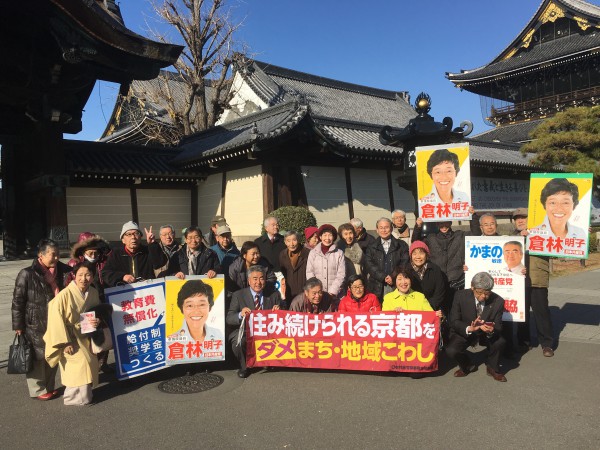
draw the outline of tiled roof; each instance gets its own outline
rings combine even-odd
[[[118,179],[130,179],[134,177],[157,180],[168,178],[173,181],[190,181],[201,178],[201,174],[189,172],[173,165],[172,161],[179,151],[152,147],[70,140],[64,141],[67,162],[67,173],[78,177]]]
[[[542,123],[544,119],[537,120],[533,120],[519,123],[500,126],[483,132],[479,134],[472,136],[471,139],[479,141],[507,143],[522,143],[529,140],[529,133],[540,124]]]
[[[530,154],[522,154],[518,146],[514,146],[469,140],[471,164],[483,166],[496,165],[504,167],[527,168],[536,169],[529,164],[534,155]]]
[[[401,148],[381,144],[379,140],[379,134],[380,130],[372,130],[360,129],[331,125],[321,125],[317,126],[330,139],[338,144],[353,150],[353,153],[367,153],[375,155],[382,152],[386,154],[399,156],[403,153]]]
[[[305,104],[292,100],[212,128],[185,138],[181,141],[179,147],[183,151],[173,160],[176,164],[186,166],[202,160],[208,162],[248,153],[253,143],[264,142],[286,133],[295,127],[306,115],[308,108]]]
[[[417,115],[414,109],[408,102],[406,93],[380,89],[353,84],[309,74],[268,64],[260,61],[253,61],[253,67],[246,75],[245,79],[267,103],[274,104],[299,96],[303,96],[310,105],[311,117],[318,118],[337,119],[381,126],[388,125],[398,127],[403,127],[407,125],[409,120]]]
[[[596,31],[590,34],[583,35],[575,34],[537,45],[523,51],[513,57],[490,64],[477,69],[467,71],[457,74],[447,74],[447,78],[459,85],[465,85],[487,82],[489,78],[501,75],[508,76],[521,74],[528,69],[538,68],[541,64],[566,62],[572,58],[600,52],[600,31]]]

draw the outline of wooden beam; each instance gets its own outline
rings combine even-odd
[[[132,216],[132,220],[139,225],[139,214],[138,209],[137,192],[135,187],[131,187],[130,189],[131,207]]]

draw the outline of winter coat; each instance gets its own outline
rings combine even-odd
[[[351,296],[350,290],[348,290],[347,295],[341,299],[338,308],[338,312],[376,312],[381,311],[381,306],[379,301],[375,295],[371,293],[367,293],[358,301],[354,300]]]
[[[380,237],[376,240],[366,249],[365,256],[365,270],[369,277],[367,285],[367,290],[377,296],[378,299],[382,299],[384,290],[385,278],[392,275],[392,273],[396,267],[407,264],[409,260],[408,252],[409,248],[406,243],[391,236],[391,242],[387,255],[384,251]]]
[[[344,283],[346,274],[346,264],[344,254],[342,251],[336,248],[335,244],[331,245],[327,252],[323,255],[321,243],[310,251],[308,258],[306,269],[306,278],[309,279],[316,276],[323,284],[323,290],[338,298],[343,295],[342,287]]]
[[[286,302],[289,304],[290,301],[299,294],[303,292],[305,281],[306,283],[306,267],[310,250],[302,246],[297,262],[296,267],[292,267],[287,248],[280,253],[279,258],[279,263],[281,271],[285,279],[285,284],[286,288],[285,295]]]
[[[444,234],[439,232],[428,236],[424,241],[430,249],[430,260],[438,266],[446,275],[450,283],[464,278],[465,252],[465,239],[466,233],[461,230],[451,230]],[[414,234],[414,240],[421,240],[421,232],[422,228],[415,227]]]
[[[549,257],[547,256],[530,255],[527,250],[525,253],[525,265],[527,268],[527,274],[526,283],[532,287],[541,288],[549,288],[549,276],[550,272],[549,263]],[[520,236],[521,232],[515,229],[510,235]]]
[[[154,269],[160,267],[160,260],[154,265],[149,253],[147,247],[142,245],[134,255],[127,253],[124,246],[112,250],[102,270],[102,276],[105,287],[113,287],[122,282],[125,275],[131,275],[135,278],[140,278],[146,280],[155,279]]]
[[[230,292],[232,293],[238,290],[248,287],[246,261],[240,256],[234,260],[229,267],[229,277],[232,283]],[[257,264],[267,268],[267,287],[264,289],[273,290],[276,281],[276,277],[269,262],[262,256]]]
[[[155,275],[157,277],[162,273],[168,269],[168,265],[175,256],[176,252],[181,248],[181,245],[174,243],[168,247],[164,246],[160,241],[156,241],[148,245],[148,249],[151,259],[156,262],[159,267],[154,269]],[[171,249],[171,256],[169,256],[168,249],[169,248]]]
[[[11,310],[12,310],[12,330],[23,330],[28,340],[33,346],[35,353],[35,360],[45,361],[45,345],[43,337],[47,329],[48,313],[48,303],[54,298],[55,294],[49,284],[46,283],[41,265],[36,258],[30,267],[22,269],[18,274],[16,279]],[[64,288],[67,274],[71,271],[71,267],[58,261],[56,268],[56,280],[59,290]]]
[[[275,234],[273,243],[270,240],[267,234],[264,234],[258,238],[254,241],[258,246],[262,257],[266,258],[272,267],[274,272],[280,271],[279,254],[286,248],[283,236],[279,234]]]
[[[81,241],[73,245],[71,252],[71,258],[68,263],[69,267],[74,267],[78,263],[86,261],[84,254],[87,249],[94,248],[98,249],[98,256],[95,262],[91,263],[95,270],[92,285],[98,292],[100,300],[104,303],[104,281],[102,277],[102,270],[111,251],[109,243],[99,236],[97,236]],[[71,271],[66,278],[65,285],[67,285],[75,279],[75,274]]]
[[[217,255],[219,260],[219,263],[224,273],[227,273],[228,269],[231,264],[240,254],[240,252],[235,243],[232,243],[229,249],[224,249],[217,243],[209,248],[214,251]]]
[[[308,308],[307,301],[304,295],[304,291],[300,293],[291,300],[288,310],[296,312],[312,313],[312,308]],[[330,296],[327,292],[323,292],[323,295],[321,301],[318,306],[317,314],[328,313],[337,311],[335,305],[336,303],[335,299]]]
[[[423,293],[426,298],[434,310],[436,311],[441,309],[444,303],[448,286],[448,281],[445,275],[438,266],[428,260],[426,269],[422,281],[412,267],[412,265],[410,270],[412,277],[412,287],[415,291]]]
[[[200,247],[200,253],[197,257],[196,268],[195,273],[191,274],[189,272],[189,259],[187,253],[187,245],[183,245],[173,256],[170,261],[166,272],[160,274],[160,276],[165,276],[174,275],[181,272],[185,275],[205,275],[210,269],[220,274],[221,270],[217,254],[212,250],[201,244]]]
[[[363,251],[363,253],[365,252],[367,247],[375,242],[377,239],[371,235],[363,228],[360,235],[356,237],[356,241],[359,245]]]

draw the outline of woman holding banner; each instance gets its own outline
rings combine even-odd
[[[401,267],[396,269],[393,275],[397,289],[385,295],[383,303],[382,311],[394,311],[398,312],[407,311],[434,311],[426,298],[423,294],[412,289],[411,270],[407,267]],[[441,310],[437,310],[436,315],[441,318],[443,314]]]

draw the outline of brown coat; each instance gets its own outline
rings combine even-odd
[[[308,256],[310,252],[310,249],[303,247],[300,252],[297,264],[295,268],[292,267],[287,248],[281,251],[279,255],[279,263],[281,271],[286,281],[286,290],[285,294],[286,302],[289,305],[293,298],[303,292],[303,288],[306,281],[306,268]]]

